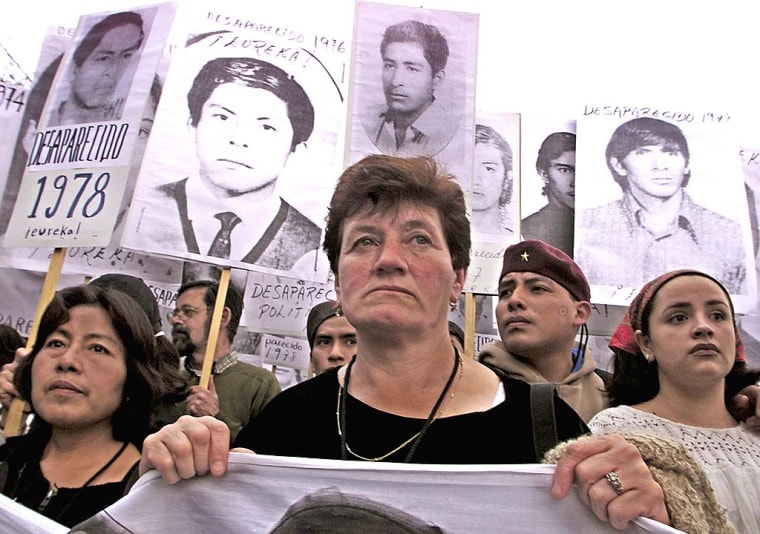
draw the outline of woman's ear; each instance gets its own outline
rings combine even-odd
[[[655,357],[651,347],[651,341],[649,337],[643,334],[641,330],[636,330],[634,334],[634,338],[645,358],[650,363],[654,361]]]

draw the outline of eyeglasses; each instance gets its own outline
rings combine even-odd
[[[188,306],[184,306],[175,310],[168,312],[166,316],[169,321],[172,321],[175,317],[182,321],[188,320],[197,314],[202,310],[210,309],[210,307],[205,307],[199,309]]]

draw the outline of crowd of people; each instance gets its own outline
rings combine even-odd
[[[718,504],[715,523],[740,532],[758,531],[760,519],[757,509],[760,442],[755,412],[760,372],[747,368],[729,293],[721,283],[699,270],[665,272],[642,288],[610,343],[616,360],[612,374],[599,369],[586,345],[592,297],[586,275],[568,254],[541,240],[526,240],[506,248],[498,283],[497,321],[500,339],[482,348],[477,358],[465,356],[463,329],[449,320],[449,310],[457,305],[470,261],[470,226],[462,188],[432,158],[371,155],[348,167],[339,178],[329,206],[323,246],[333,274],[337,299],[316,304],[308,315],[306,330],[314,376],[281,392],[274,374],[240,361],[231,347],[242,314],[242,299],[234,285],[226,291],[218,336],[210,336],[212,312],[219,294],[219,283],[200,279],[181,285],[170,319],[171,343],[163,331],[156,301],[141,279],[121,274],[100,277],[88,284],[58,291],[42,317],[38,335],[30,352],[21,348],[0,373],[0,400],[6,409],[16,399],[26,400],[34,417],[29,430],[0,446],[2,493],[67,526],[74,526],[123,497],[139,475],[155,469],[169,483],[204,475],[224,476],[232,446],[263,454],[342,460],[438,464],[520,464],[555,461],[552,495],[562,499],[574,486],[597,517],[623,530],[636,517],[647,517],[689,532],[694,509],[706,515],[704,501],[678,499],[641,442],[679,444],[705,473]],[[199,385],[203,359],[211,337],[216,337],[209,386]]]

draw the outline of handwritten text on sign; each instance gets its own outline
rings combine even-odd
[[[241,324],[249,330],[305,337],[306,319],[310,310],[314,305],[326,300],[335,300],[336,295],[332,284],[323,284],[261,273],[249,272],[247,280],[244,307],[244,314]]]
[[[5,246],[42,247],[46,246],[107,245],[129,171],[127,167],[105,167],[65,171],[30,171],[25,177],[27,186],[20,191],[12,217],[11,226],[14,230],[6,235]]]

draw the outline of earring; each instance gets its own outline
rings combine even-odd
[[[458,306],[458,302],[457,300],[453,300],[449,302],[449,307],[452,312],[457,310]]]
[[[339,302],[337,302],[335,308],[335,316],[338,317],[339,317],[343,316],[343,312],[341,303]]]
[[[645,360],[649,363],[651,363],[655,360],[654,359],[653,355],[649,352],[648,351],[644,353]]]

